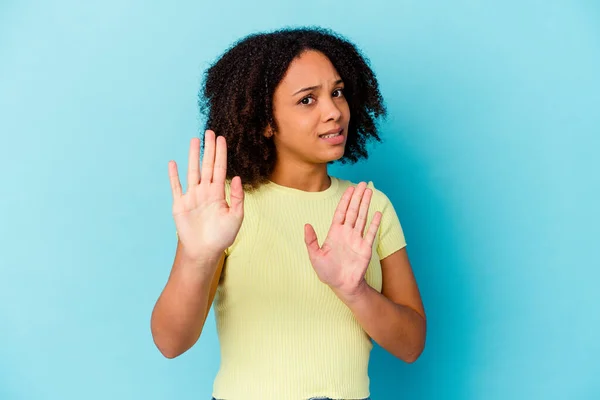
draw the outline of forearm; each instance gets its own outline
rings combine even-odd
[[[189,259],[178,249],[169,279],[154,308],[151,320],[151,329],[155,344],[166,358],[174,358],[189,349],[199,338],[205,321],[208,310],[209,295],[211,282],[219,259],[212,257],[202,261]]]
[[[398,358],[410,363],[416,361],[424,349],[426,333],[426,319],[411,308],[403,305],[396,304],[370,286],[365,282],[360,291],[350,297],[337,294],[340,298],[350,309],[368,335],[382,347]]]

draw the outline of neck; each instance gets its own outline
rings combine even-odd
[[[276,184],[308,192],[318,192],[326,190],[331,184],[327,169],[327,164],[315,164],[311,165],[293,164],[289,164],[285,165],[277,164],[274,169],[269,179]]]

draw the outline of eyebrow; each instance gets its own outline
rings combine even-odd
[[[322,86],[320,85],[316,85],[318,86],[313,86],[304,88],[299,90],[292,95],[293,96],[306,91],[309,91],[320,88]],[[344,80],[340,79],[336,81],[335,80],[334,84],[337,85],[344,82],[342,81]]]

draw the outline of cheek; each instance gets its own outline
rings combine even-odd
[[[314,135],[318,128],[319,124],[319,115],[316,109],[312,109],[310,110],[302,110],[288,113],[285,118],[279,126],[282,133],[283,133],[288,137],[299,137],[309,135]]]

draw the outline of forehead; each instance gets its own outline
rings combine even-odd
[[[325,82],[338,80],[340,77],[330,60],[322,53],[312,50],[303,53],[291,62],[285,75],[281,82],[281,86],[306,86],[317,85]]]

